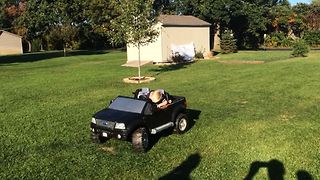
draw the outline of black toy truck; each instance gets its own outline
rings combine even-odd
[[[186,114],[186,107],[187,105],[185,97],[175,96],[170,96],[172,102],[164,109],[160,109],[156,108],[155,104],[144,98],[137,98],[135,94],[135,97],[118,96],[112,101],[108,107],[94,114],[91,123],[91,137],[94,142],[102,143],[111,138],[115,138],[121,140],[125,140],[132,141],[132,144],[135,150],[142,152],[147,151],[151,134],[156,134],[166,129],[173,128],[175,132],[181,134],[188,130],[189,123]]]

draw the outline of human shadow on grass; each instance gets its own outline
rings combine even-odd
[[[190,173],[200,164],[201,158],[201,157],[199,153],[195,153],[191,155],[177,167],[165,175],[159,178],[159,180],[176,180],[180,179],[187,180],[191,180]]]
[[[284,180],[284,176],[286,172],[285,168],[283,163],[278,160],[274,159],[271,160],[267,162],[260,161],[256,161],[252,163],[251,163],[249,171],[244,180],[253,180],[255,175],[258,173],[259,169],[264,168],[266,168],[268,172],[268,176],[269,180]],[[308,173],[309,172],[303,170],[299,170],[296,174],[298,180],[311,180],[313,179],[312,175]]]
[[[164,130],[150,137],[149,146],[147,150],[148,151],[152,149],[154,145],[158,143],[161,138],[167,137],[173,134],[174,133],[174,129],[173,128],[169,128],[169,129]],[[187,114],[189,124],[186,131],[190,130],[195,124],[197,120],[198,120],[201,113],[201,111],[192,109],[187,109],[186,112],[186,116]]]
[[[51,52],[44,52],[34,53],[19,55],[12,55],[0,56],[0,66],[9,65],[7,64],[16,63],[21,63],[32,62],[50,59],[59,57],[63,57],[64,55],[63,51],[53,51]],[[88,55],[92,55],[105,54],[109,52],[107,51],[88,51],[82,50],[84,51],[75,51],[67,52],[67,56],[71,56]]]
[[[313,176],[311,174],[304,170],[300,170],[296,172],[296,174],[297,180],[313,180]]]

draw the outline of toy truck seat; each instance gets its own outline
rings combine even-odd
[[[148,98],[149,92],[150,94],[150,89],[148,88],[144,88],[146,87],[138,89],[132,94],[134,94],[134,98],[139,99],[147,100]]]

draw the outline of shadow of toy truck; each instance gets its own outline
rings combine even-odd
[[[155,104],[148,100],[122,96],[119,96],[113,100],[108,107],[100,111],[93,115],[91,123],[91,139],[97,143],[102,143],[111,138],[115,138],[121,140],[131,141],[134,149],[140,152],[146,152],[150,144],[150,134],[156,134],[166,129],[173,128],[175,132],[181,134],[188,130],[189,126],[188,118],[185,113],[187,104],[185,97],[177,96],[171,96],[172,102],[166,109],[157,109]]]

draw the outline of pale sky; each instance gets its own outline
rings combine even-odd
[[[312,1],[310,0],[289,0],[290,4],[292,5],[296,5],[298,3],[309,3]]]

